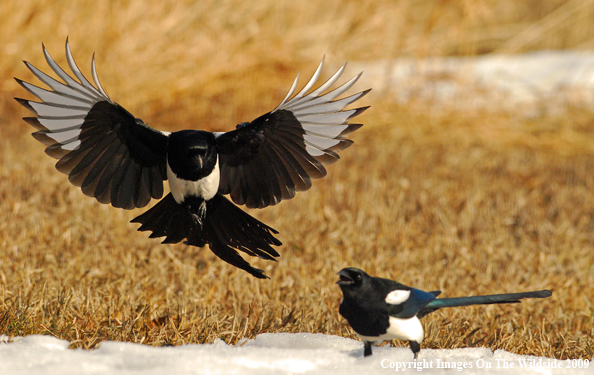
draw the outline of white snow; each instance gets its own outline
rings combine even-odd
[[[594,106],[594,52],[586,51],[538,51],[529,53],[516,55],[486,55],[474,57],[440,57],[424,59],[404,58],[371,62],[353,62],[350,67],[355,71],[364,70],[360,85],[373,87],[375,95],[393,95],[397,101],[406,104],[412,101],[430,102],[433,108],[465,109],[472,108],[483,110],[521,110],[525,115],[530,116],[563,112],[575,105]]]
[[[154,375],[179,374],[358,374],[384,373],[421,371],[433,374],[451,374],[457,372],[468,374],[494,374],[509,373],[532,374],[593,374],[594,366],[587,368],[572,368],[580,365],[584,366],[584,361],[563,361],[547,358],[517,355],[502,350],[492,351],[485,348],[475,348],[444,350],[421,349],[418,361],[414,363],[412,353],[409,348],[374,347],[372,357],[363,358],[363,344],[358,341],[331,335],[303,333],[260,334],[255,340],[244,340],[235,346],[227,345],[220,339],[211,344],[191,344],[172,347],[155,347],[139,344],[109,341],[103,342],[95,350],[68,349],[69,342],[49,336],[33,335],[15,339],[9,343],[7,336],[0,336],[0,374],[6,375],[19,374],[35,375],[40,374],[82,375],[91,374],[137,374]]]

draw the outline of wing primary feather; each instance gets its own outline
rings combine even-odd
[[[47,62],[51,69],[71,88],[80,94],[91,98],[94,102],[102,98],[94,92],[87,90],[83,85],[79,83],[71,77],[56,63],[47,50],[43,45],[43,52]]]
[[[322,60],[312,77],[299,93],[298,92],[292,100],[300,99],[302,97],[310,90],[320,77],[322,69],[324,64],[325,56],[322,59]]]
[[[93,53],[92,60],[92,73],[93,79],[98,88],[102,94],[107,100],[111,101],[109,97],[103,88],[99,80],[96,69],[95,57],[95,53]]]
[[[301,124],[306,124],[335,125],[341,125],[346,123],[346,121],[356,112],[355,108],[343,111],[330,113],[300,115],[298,119]]]
[[[347,65],[346,61],[337,72],[323,84],[315,90],[307,96],[316,97],[318,96],[332,86],[340,77],[344,71]]]
[[[311,179],[318,179],[324,177],[327,173],[327,172],[322,163],[317,160],[314,156],[309,154],[307,150],[296,142],[294,134],[287,131],[279,131],[277,134],[278,137],[283,139],[283,145],[290,154],[295,155],[295,159],[304,170],[304,174],[309,182],[306,191],[311,185]],[[303,145],[305,145],[304,141]]]
[[[282,107],[285,103],[291,96],[294,92],[297,86],[299,80],[300,74],[300,72],[298,72],[296,77],[288,93],[281,103],[273,110],[272,109],[271,113],[275,112],[278,108]]]
[[[325,103],[330,102],[352,87],[358,80],[361,76],[362,72],[337,88],[321,96],[316,97],[308,101],[304,100],[305,98],[295,102],[289,101],[282,109],[293,110],[297,104],[298,105],[303,104],[307,102],[307,105],[316,105]]]
[[[15,98],[16,101],[28,110],[38,117],[39,115],[35,109],[30,105],[29,100],[19,98]]]
[[[44,102],[53,104],[62,105],[71,105],[80,106],[81,102],[90,106],[93,105],[91,101],[85,98],[81,98],[80,96],[74,96],[64,93],[53,91],[49,91],[19,79],[15,78],[18,83],[29,92]]]
[[[66,41],[66,53],[67,61],[71,69],[74,74],[79,80],[82,85],[86,88],[94,93],[100,97],[101,93],[86,79],[78,67],[72,55],[68,39]]]
[[[45,153],[49,156],[56,159],[60,159],[64,156],[70,153],[71,151],[63,149],[61,144],[54,144],[50,146],[49,146],[45,149]]]
[[[365,111],[369,108],[371,107],[369,106],[364,107],[356,108],[354,113],[349,116],[346,121],[348,122],[348,121],[364,112]]]
[[[81,149],[74,151],[68,153],[67,155],[63,157],[55,164],[55,168],[62,173],[69,174],[84,157],[87,153],[91,151],[91,148]]]
[[[328,113],[341,111],[347,106],[355,102],[367,94],[371,89],[366,90],[338,100],[323,102],[325,103],[317,103],[305,102],[299,105],[294,105],[290,108],[297,118],[301,115],[301,112],[306,112],[302,114],[307,114]]]
[[[308,102],[308,101],[313,100],[321,95],[325,91],[331,87],[340,77],[344,71],[347,65],[346,61],[345,64],[329,79],[323,84],[315,90],[310,93],[306,96],[292,102],[291,107],[292,108],[297,105]]]
[[[87,94],[73,88],[63,83],[58,81],[44,73],[28,62],[24,61],[26,66],[38,79],[44,83],[49,87],[55,91],[61,93],[59,94],[68,95],[87,101],[91,103],[95,101],[95,98]]]
[[[77,118],[65,119],[61,118],[57,119],[53,118],[43,118],[39,119],[35,117],[38,121],[37,121],[40,126],[37,130],[46,130],[52,132],[58,132],[78,128],[82,128],[84,122],[84,118]],[[37,125],[32,125],[27,119],[26,121],[31,125],[37,128]]]
[[[38,130],[48,130],[48,128],[39,122],[37,117],[24,117],[23,120],[33,127]]]

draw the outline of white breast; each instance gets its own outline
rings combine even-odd
[[[211,174],[197,181],[190,181],[181,179],[176,176],[167,163],[167,175],[171,192],[176,202],[179,204],[183,202],[187,196],[194,196],[201,197],[206,200],[213,198],[218,191],[220,179],[220,174],[218,157],[214,168]]]
[[[365,336],[359,335],[363,341],[368,341],[370,342],[397,339],[409,341],[414,341],[421,343],[424,339],[424,329],[419,319],[416,316],[409,319],[401,319],[393,317],[388,318],[390,325],[385,334],[375,337]]]

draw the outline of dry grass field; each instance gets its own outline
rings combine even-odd
[[[30,97],[11,77],[33,80],[21,59],[46,69],[41,50],[42,41],[58,62],[65,63],[63,44],[68,35],[78,63],[88,76],[94,50],[102,84],[113,99],[150,124],[163,130],[194,128],[224,131],[274,108],[284,96],[299,68],[308,77],[324,53],[331,69],[346,60],[369,61],[399,57],[452,56],[523,52],[541,49],[591,49],[594,45],[594,1],[535,1],[376,1],[363,7],[354,1],[295,2],[274,0],[175,2],[131,0],[115,6],[115,2],[1,1],[0,6],[0,190],[0,335],[48,334],[71,341],[71,347],[94,348],[103,340],[120,340],[156,345],[211,342],[218,337],[230,343],[266,332],[314,332],[356,337],[337,312],[341,296],[335,272],[348,265],[424,289],[441,289],[445,297],[550,289],[554,296],[545,300],[528,300],[518,305],[461,308],[438,311],[424,319],[427,335],[423,348],[485,347],[559,358],[593,358],[594,337],[594,110],[577,106],[561,115],[528,118],[517,113],[435,112],[422,103],[395,104],[386,93],[371,92],[361,103],[373,107],[358,118],[365,126],[350,137],[356,142],[312,189],[280,205],[251,213],[280,232],[279,262],[248,259],[254,266],[265,269],[271,280],[258,280],[216,258],[207,248],[162,245],[128,222],[144,210],[126,211],[99,204],[71,186],[29,134],[34,130],[19,118],[29,114],[11,98]],[[356,88],[367,89],[363,80]]]

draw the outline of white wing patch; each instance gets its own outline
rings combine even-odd
[[[409,290],[394,290],[387,295],[385,299],[385,302],[392,305],[398,305],[404,302],[409,298],[411,291]]]

